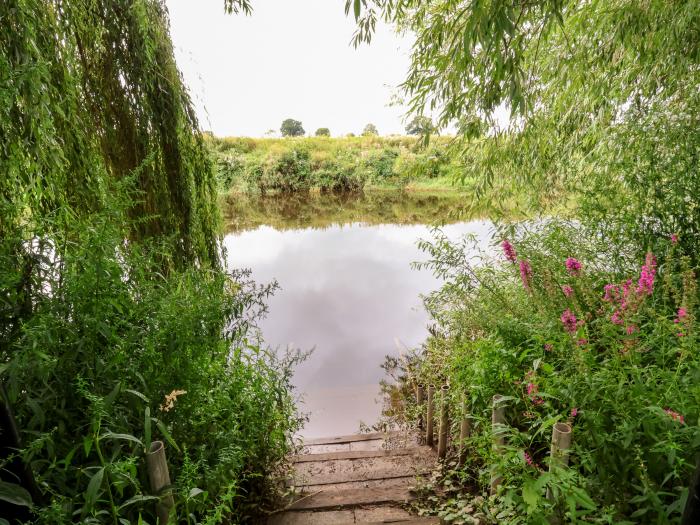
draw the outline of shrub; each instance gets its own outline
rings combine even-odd
[[[467,256],[467,244],[456,245],[441,237],[421,245],[432,255],[431,269],[448,280],[444,287],[425,301],[436,323],[412,377],[427,383],[450,382],[455,414],[461,412],[461,399],[468,398],[473,432],[466,445],[469,449],[467,464],[458,472],[461,480],[487,487],[492,471],[503,477],[499,501],[499,523],[543,523],[556,513],[567,520],[610,521],[631,518],[649,522],[678,522],[700,446],[700,391],[695,379],[700,373],[700,358],[697,353],[696,310],[698,296],[695,271],[675,238],[666,240],[662,250],[641,260],[626,260],[606,251],[606,244],[579,224],[550,221],[530,232],[528,227],[512,244],[504,242],[505,254],[501,264],[485,255],[487,264],[475,266]],[[569,468],[547,472],[549,441],[552,426],[557,420],[573,424],[574,443]],[[493,394],[506,395],[508,430],[506,448],[495,454],[491,445],[490,404]],[[555,492],[553,501],[544,497],[547,486]]]

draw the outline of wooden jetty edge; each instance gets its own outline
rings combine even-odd
[[[418,475],[427,473],[434,466],[437,456],[431,447],[418,445],[415,437],[404,433],[388,432],[349,435],[308,440],[304,441],[304,453],[293,457],[294,475],[287,482],[288,486],[294,486],[299,492],[298,498],[283,510],[271,516],[267,525],[342,525],[358,523],[370,524],[393,523],[408,525],[425,525],[440,524],[440,519],[414,517],[403,507],[415,497],[412,488]]]

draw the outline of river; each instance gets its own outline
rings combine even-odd
[[[385,374],[380,367],[386,355],[399,355],[404,349],[419,346],[426,339],[428,316],[422,306],[421,296],[440,287],[440,281],[427,270],[414,270],[410,263],[427,259],[416,244],[419,239],[431,237],[431,223],[446,222],[440,229],[452,240],[473,233],[481,245],[489,244],[491,224],[485,221],[462,221],[458,219],[459,200],[431,196],[431,205],[421,204],[423,213],[404,213],[408,209],[415,209],[417,196],[402,195],[385,196],[395,211],[388,211],[380,205],[369,211],[365,210],[367,196],[343,197],[346,201],[339,207],[336,196],[314,196],[310,205],[300,198],[281,215],[269,212],[284,205],[258,201],[248,203],[261,209],[248,211],[257,218],[241,226],[240,215],[228,208],[229,233],[225,237],[229,266],[239,268],[250,268],[254,279],[259,282],[278,281],[281,288],[269,301],[269,314],[260,325],[265,342],[274,348],[294,347],[314,352],[295,370],[294,381],[302,411],[309,413],[310,419],[302,433],[307,438],[355,433],[362,423],[372,425],[380,417],[381,405],[378,382]],[[324,215],[317,209],[325,203],[329,212]]]

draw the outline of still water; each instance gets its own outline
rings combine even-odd
[[[266,225],[229,233],[225,239],[230,266],[251,269],[257,282],[278,281],[281,288],[269,301],[269,314],[260,325],[266,343],[277,348],[293,347],[313,351],[310,357],[297,368],[294,379],[302,411],[310,414],[310,420],[301,434],[308,438],[357,432],[361,422],[371,425],[378,420],[381,410],[378,382],[384,376],[380,365],[387,354],[398,355],[406,348],[418,346],[426,338],[428,317],[422,306],[420,296],[440,287],[440,282],[428,271],[411,269],[411,262],[427,259],[415,244],[421,238],[430,239],[430,226],[419,224],[369,224],[365,221],[288,229]],[[490,224],[483,221],[449,223],[441,228],[449,238],[456,240],[467,234],[476,234],[480,244],[488,244],[490,237]]]

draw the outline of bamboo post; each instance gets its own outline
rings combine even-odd
[[[424,428],[423,408],[424,398],[424,386],[421,384],[416,384],[416,402],[418,409],[417,427],[421,432]]]
[[[448,399],[449,385],[443,385],[441,388],[441,402],[440,423],[438,443],[438,456],[441,460],[445,458],[447,449],[447,442],[450,426],[448,412]]]
[[[696,463],[696,469],[689,490],[687,501],[681,520],[681,525],[693,525],[700,522],[700,456]]]
[[[471,422],[469,418],[469,405],[467,397],[463,398],[462,411],[462,418],[460,426],[459,449],[459,464],[462,465],[466,462],[466,444],[465,442],[470,435],[471,429]]]
[[[550,454],[550,461],[549,470],[551,474],[553,469],[563,467],[568,465],[569,455],[569,450],[571,445],[572,435],[572,428],[569,424],[558,422],[553,427]],[[547,494],[547,498],[552,500],[552,493],[548,487]]]
[[[494,450],[497,451],[505,445],[505,436],[504,432],[505,422],[505,407],[501,402],[503,396],[499,395],[494,395],[492,399],[492,422],[493,444]],[[494,471],[492,474],[490,486],[490,491],[491,495],[495,494],[503,478]]]
[[[429,446],[433,446],[434,442],[433,430],[434,408],[434,385],[428,385],[427,405],[426,428],[426,444]]]
[[[160,500],[156,505],[156,512],[159,524],[164,525],[168,524],[170,509],[174,506],[174,502],[172,494],[169,489],[166,489],[171,484],[165,453],[163,441],[155,441],[151,443],[148,453],[146,455],[147,470],[152,493],[159,496]],[[166,488],[165,492],[161,493]]]

